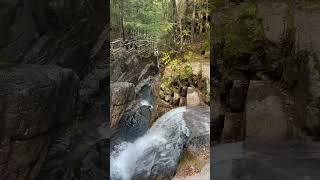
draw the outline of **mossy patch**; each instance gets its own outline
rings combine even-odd
[[[264,41],[265,37],[263,28],[262,19],[257,16],[257,7],[256,3],[252,2],[248,2],[246,3],[242,3],[240,7],[240,13],[238,17],[225,16],[223,17],[224,25],[220,28],[214,30],[215,43],[214,48],[215,55],[217,66],[218,71],[215,78],[219,80],[222,90],[228,84],[231,79],[231,74],[233,70],[235,64],[241,63],[242,57],[248,57],[255,52],[255,50],[257,43]]]

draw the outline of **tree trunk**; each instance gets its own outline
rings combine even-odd
[[[124,2],[123,1],[125,0],[120,0],[120,9],[119,7],[120,11],[120,16],[121,26],[122,38],[124,42],[125,39],[125,35],[124,20]]]
[[[172,16],[171,16],[175,24],[177,22],[176,19],[177,19],[176,16],[177,15],[176,11],[177,7],[176,2],[175,0],[170,1],[172,2]]]
[[[194,42],[195,34],[195,20],[196,6],[196,0],[193,0],[193,6],[192,21],[192,29],[191,34],[192,32],[191,37],[191,42]]]

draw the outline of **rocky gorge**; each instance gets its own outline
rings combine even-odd
[[[211,49],[212,55],[212,70],[217,76],[213,79],[211,112],[212,166],[213,178],[221,180],[240,179],[319,179],[319,174],[315,169],[320,160],[319,151],[319,129],[318,125],[319,119],[318,112],[320,107],[317,102],[318,94],[319,74],[317,68],[318,57],[319,25],[317,20],[319,15],[317,2],[303,1],[257,1],[253,3],[244,1],[244,2],[221,4],[212,15],[212,22],[217,29],[211,31],[212,43]],[[238,51],[233,51],[236,44]],[[234,31],[237,27],[241,31]]]
[[[183,154],[187,152],[197,156],[199,151],[205,149],[203,153],[209,154],[209,107],[204,104],[197,104],[185,107],[187,104],[176,103],[176,108],[171,100],[166,102],[159,93],[163,90],[161,83],[161,74],[160,57],[155,54],[153,49],[147,45],[140,50],[133,48],[126,49],[118,48],[112,49],[111,64],[111,124],[111,179],[121,179],[125,180],[134,179],[170,179],[174,177],[178,169]],[[169,103],[165,111],[161,103]],[[118,41],[112,42],[114,47],[119,47],[115,45]],[[187,91],[183,97],[187,99]],[[196,97],[199,101],[201,97]]]

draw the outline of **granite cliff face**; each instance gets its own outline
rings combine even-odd
[[[284,80],[293,86],[292,95],[294,97],[294,101],[297,108],[299,118],[296,123],[301,127],[306,130],[309,135],[317,137],[319,136],[320,121],[319,114],[320,113],[319,100],[320,95],[319,93],[320,73],[319,69],[320,45],[320,13],[319,9],[320,5],[318,2],[314,2],[302,1],[296,2],[290,7],[285,2],[277,1],[272,3],[266,1],[259,3],[258,8],[259,9],[258,14],[261,17],[265,31],[266,37],[272,41],[272,42],[279,43],[283,35],[286,30],[283,22],[281,19],[286,18],[284,19],[292,18],[292,25],[294,29],[294,36],[296,51],[296,58],[291,58],[289,63],[286,64],[283,71]],[[292,10],[292,15],[288,15],[288,8]]]
[[[213,61],[210,66],[216,74],[221,73],[215,64],[219,63],[219,52],[225,52],[228,47],[234,47],[231,43],[220,50],[222,42],[221,39],[224,38],[226,43],[234,41],[239,45],[238,39],[247,38],[251,36],[256,36],[254,41],[249,41],[236,48],[238,53],[223,60],[229,64],[223,66],[228,70],[224,70],[222,74],[225,79],[215,77],[214,88],[212,111],[213,133],[213,139],[218,139],[221,137],[223,141],[238,141],[245,138],[245,134],[243,130],[247,126],[248,114],[253,113],[246,106],[248,100],[258,101],[256,97],[252,97],[252,93],[248,94],[248,89],[258,84],[262,84],[267,85],[271,83],[271,89],[262,91],[272,97],[272,91],[279,91],[283,94],[277,97],[283,102],[272,104],[284,113],[288,126],[289,135],[288,138],[304,135],[309,136],[313,139],[319,138],[319,73],[318,65],[319,59],[319,38],[320,32],[318,20],[320,16],[318,8],[320,3],[305,1],[293,1],[291,5],[283,1],[257,1],[253,7],[244,2],[238,4],[230,2],[219,8],[212,14],[212,22],[216,28],[212,31],[212,36],[218,37],[213,39],[211,57]],[[263,39],[256,35],[243,33],[238,34],[230,29],[227,23],[239,20],[239,24],[234,25],[241,29],[254,30],[261,33]],[[227,31],[236,38],[232,39],[217,33],[221,30]],[[252,22],[251,26],[240,22],[244,21]],[[229,17],[226,19],[221,18],[223,14]],[[258,104],[255,106],[262,106],[264,105]],[[247,11],[242,7],[246,7]]]
[[[74,121],[73,115],[77,102],[77,95],[79,80],[73,71],[53,66],[24,65],[5,71],[1,71],[0,75],[1,93],[0,97],[1,107],[1,165],[1,179],[32,179],[36,178],[42,163],[46,155],[50,141],[55,130],[70,124]]]
[[[108,121],[107,101],[109,72],[107,63],[109,42],[108,35],[108,11],[109,7],[106,1],[101,0],[77,1],[72,0],[58,1],[54,0],[46,1],[30,0],[32,1],[18,0],[11,1],[5,0],[0,0],[0,85],[1,89],[0,102],[0,122],[1,126],[0,141],[0,179],[60,179],[98,179],[107,179],[108,163],[106,157],[109,142],[107,125]]]
[[[262,0],[253,2],[246,1],[236,4],[229,1],[223,6],[218,8],[212,15],[213,22],[216,26],[212,34],[222,29],[224,33],[212,40],[212,55],[213,65],[222,65],[220,60],[224,57],[228,64],[222,64],[228,71],[212,67],[215,72],[223,77],[215,77],[214,88],[215,93],[212,97],[211,114],[211,128],[213,144],[212,150],[213,154],[211,172],[211,177],[222,180],[250,178],[257,179],[319,179],[319,173],[316,169],[320,159],[319,152],[319,74],[318,66],[320,25],[319,2],[313,1],[272,1]],[[238,34],[228,27],[228,18],[238,29],[248,29]],[[238,52],[231,55],[225,53],[230,47]],[[251,37],[255,37],[253,41],[247,40]],[[260,37],[256,33],[263,32]],[[239,39],[247,43],[239,43]],[[237,42],[233,44],[229,42]]]

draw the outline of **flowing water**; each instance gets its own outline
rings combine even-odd
[[[176,108],[164,114],[150,127],[151,114],[153,110],[154,100],[150,86],[151,82],[150,79],[145,79],[136,86],[137,102],[129,106],[120,121],[111,138],[110,174],[111,180],[125,180],[156,179],[160,174],[160,178],[174,176],[184,147],[191,138],[192,134],[200,137],[203,134],[208,134],[209,124],[209,107],[190,108],[182,107]]]
[[[189,131],[184,120],[183,115],[186,111],[186,107],[181,107],[172,110],[161,116],[145,134],[132,142],[123,142],[117,146],[111,154],[111,179],[130,180],[134,174],[138,174],[145,173],[149,176],[151,173],[151,169],[154,172],[158,170],[159,171],[166,169],[176,168],[183,147],[189,136]]]

